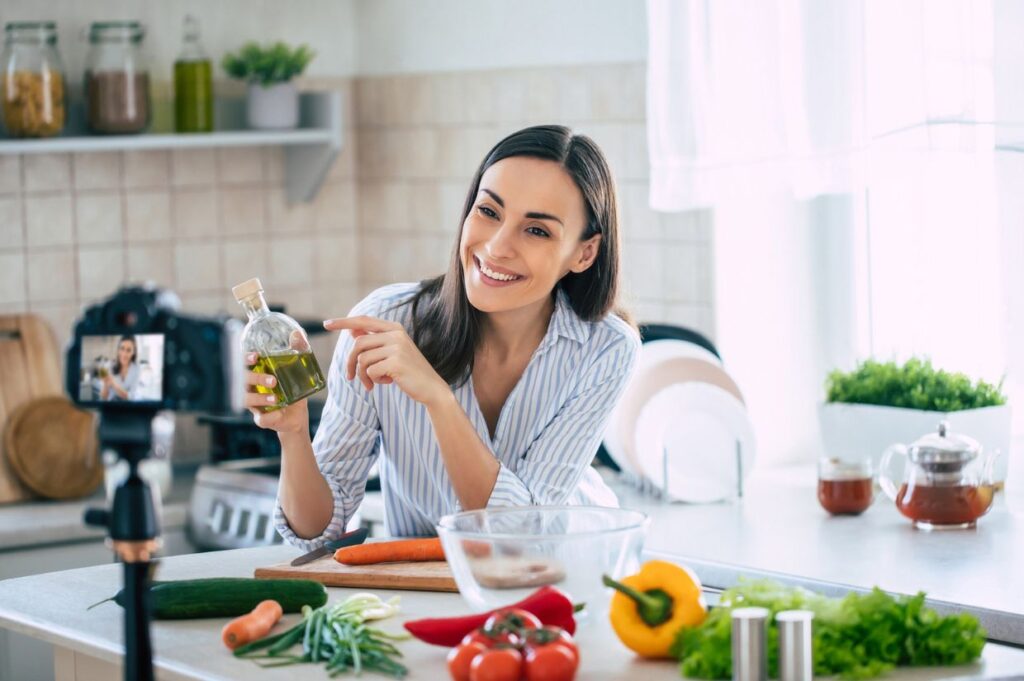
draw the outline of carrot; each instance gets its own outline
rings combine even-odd
[[[233,650],[242,645],[256,640],[265,637],[273,627],[281,618],[283,614],[282,606],[276,600],[263,600],[249,613],[238,617],[226,624],[222,631],[222,640],[227,647]]]
[[[444,561],[445,557],[441,544],[440,539],[435,537],[378,542],[369,543],[339,548],[334,555],[336,561],[348,565],[363,565],[387,562],[410,561]]]

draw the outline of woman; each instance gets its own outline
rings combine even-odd
[[[101,401],[119,401],[133,399],[139,382],[140,370],[137,361],[137,344],[134,336],[125,335],[118,341],[117,356],[117,361],[114,367],[102,377]]]
[[[285,538],[307,550],[341,534],[361,502],[367,475],[379,458],[387,534],[399,536],[432,535],[442,514],[491,506],[546,504],[618,504],[591,465],[608,415],[623,389],[638,354],[639,338],[632,324],[612,312],[618,288],[619,252],[614,184],[607,163],[593,141],[559,126],[537,126],[509,135],[490,151],[473,178],[448,272],[419,284],[396,284],[379,289],[357,305],[347,318],[325,321],[325,328],[342,331],[328,376],[328,398],[314,442],[308,436],[308,411],[304,401],[276,411],[264,411],[274,398],[251,391],[246,399],[258,426],[277,430],[283,449],[276,526]],[[249,384],[273,385],[274,377],[248,371]]]

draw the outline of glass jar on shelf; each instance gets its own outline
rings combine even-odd
[[[87,56],[84,83],[86,106],[86,123],[90,130],[97,133],[122,134],[143,132],[149,124],[151,117],[150,78],[142,47],[145,31],[138,21],[115,21],[111,22],[96,22],[90,25],[89,38],[90,48]]]
[[[7,134],[12,137],[47,137],[60,134],[66,120],[65,96],[65,81],[60,57],[57,48],[57,35],[55,22],[12,22],[6,24],[4,47],[2,57],[2,121]]]
[[[180,133],[209,132],[213,131],[214,115],[214,106],[212,80],[212,64],[200,43],[200,30],[198,21],[193,15],[187,15],[184,20],[182,49],[174,65],[175,130]]]

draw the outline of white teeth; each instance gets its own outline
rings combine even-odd
[[[501,281],[511,281],[520,278],[518,275],[508,275],[495,272],[489,269],[482,261],[478,261],[478,264],[481,271],[490,278]]]

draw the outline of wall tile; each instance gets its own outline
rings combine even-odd
[[[577,131],[587,135],[599,146],[607,161],[616,180],[620,180],[626,176],[627,157],[626,130],[624,124],[614,123],[591,123],[579,127]]]
[[[358,285],[338,283],[330,283],[314,288],[313,297],[315,308],[315,316],[325,319],[346,316],[363,297]],[[311,342],[323,367],[326,369],[332,356],[333,349],[337,341],[337,332],[327,335],[314,337]],[[317,344],[327,346],[322,354]]]
[[[171,152],[171,181],[174,186],[209,186],[216,182],[216,160],[214,151],[210,149],[176,149]]]
[[[436,171],[438,154],[437,150],[438,136],[435,129],[421,129],[400,131],[396,141],[400,151],[399,155],[398,176],[406,178],[428,178],[433,177]]]
[[[460,74],[445,73],[432,76],[433,121],[441,126],[449,126],[462,124],[468,121],[467,113],[463,103],[465,102],[465,84],[464,77]]]
[[[73,223],[71,198],[69,195],[31,196],[24,198],[26,226],[26,241],[29,247],[67,246],[73,243]]]
[[[124,251],[121,246],[105,247],[97,247],[87,246],[79,249],[77,254],[78,262],[78,294],[81,299],[94,299],[106,297],[115,292],[124,280]]]
[[[124,222],[122,216],[122,198],[119,192],[84,192],[77,194],[75,199],[76,221],[76,240],[78,244],[122,244],[124,239]]]
[[[642,123],[628,123],[624,125],[625,131],[625,163],[620,177],[624,178],[645,180],[649,178],[650,171],[647,136],[646,125]]]
[[[421,234],[435,234],[440,232],[441,220],[441,196],[440,183],[432,181],[415,181],[408,184],[409,202],[409,228]]]
[[[25,242],[25,234],[21,200],[16,196],[6,196],[0,195],[0,249],[19,249],[23,247]]]
[[[125,195],[125,218],[127,239],[132,242],[138,242],[162,240],[170,238],[172,234],[171,225],[171,205],[169,192],[165,191],[135,190]]]
[[[27,302],[25,261],[27,256],[22,252],[0,252],[0,304],[22,305]]]
[[[409,192],[406,184],[399,182],[369,182],[363,184],[360,199],[361,228],[366,232],[411,232]]]
[[[102,189],[117,189],[121,182],[121,154],[114,152],[81,152],[73,155],[72,159],[74,183],[75,188],[79,190]]]
[[[668,304],[666,308],[666,321],[670,323],[693,329],[706,335],[714,341],[715,335],[715,330],[713,308],[709,305]]]
[[[663,219],[660,213],[656,213],[649,208],[649,186],[646,182],[618,182],[620,209],[620,227],[622,238],[626,240],[660,240],[663,235]]]
[[[263,147],[263,173],[267,182],[273,185],[278,185],[283,184],[285,177],[285,148],[282,146]],[[352,140],[346,136],[342,144],[352,145]]]
[[[271,238],[269,244],[269,269],[268,282],[264,282],[268,289],[275,287],[300,286],[307,286],[313,283],[313,240],[306,237],[293,237],[288,239],[278,238]]]
[[[68,154],[25,154],[23,160],[25,191],[34,192],[64,191],[69,189],[71,185],[70,176],[70,158]]]
[[[225,188],[220,193],[220,221],[222,234],[234,236],[250,234],[264,234],[265,228],[264,193],[261,189],[237,188]]]
[[[125,188],[143,188],[147,189],[156,188],[166,188],[170,176],[169,155],[166,150],[140,150],[136,151],[126,151],[123,155],[123,179]]]
[[[496,110],[496,121],[502,123],[512,123],[519,124],[530,116],[527,93],[529,75],[528,71],[520,70],[511,70],[500,73],[500,84],[495,88]]]
[[[661,299],[664,294],[664,267],[661,252],[662,248],[661,244],[642,242],[626,242],[623,247],[623,255],[624,265],[623,269],[625,286],[631,295],[639,299]]]
[[[502,87],[503,81],[502,74],[493,72],[464,73],[461,77],[462,83],[464,118],[467,123],[477,125],[493,124],[499,120],[498,113],[498,101],[497,92]]]
[[[21,156],[0,155],[0,194],[11,193],[16,193],[20,191],[22,186],[21,175]]]
[[[177,290],[185,292],[204,291],[218,291],[224,288],[224,284],[221,274],[221,249],[219,243],[194,242],[176,243],[174,250],[175,254],[175,278]]]
[[[645,113],[645,89],[643,71],[638,72],[634,65],[604,65],[591,67],[588,72],[590,83],[590,97],[591,115],[595,120],[616,121],[643,121]]]
[[[358,205],[356,189],[357,185],[353,180],[344,183],[325,186],[321,191],[313,205],[315,226],[316,231],[324,233],[354,233],[358,227]]]
[[[232,239],[223,241],[222,254],[224,266],[224,284],[227,289],[255,277],[265,277],[268,270],[268,244],[261,238],[251,238],[249,239]]]
[[[559,90],[560,80],[557,76],[557,69],[531,69],[525,73],[525,85],[524,102],[526,115],[523,120],[523,124],[547,124],[558,120],[561,110],[561,104]]]
[[[263,150],[258,147],[240,147],[238,148],[222,148],[217,150],[217,179],[222,184],[261,184],[264,179]]]
[[[314,281],[320,284],[327,282],[356,283],[359,279],[357,240],[353,233],[343,235],[317,235],[314,241],[315,246],[314,265]]]
[[[284,192],[280,191],[274,191],[268,192],[265,198],[267,222],[266,227],[266,233],[280,236],[287,234],[311,234],[316,228],[317,212],[325,201],[325,193],[330,187],[325,185],[317,196],[314,202],[289,202]]]
[[[51,250],[28,252],[26,260],[28,272],[28,295],[31,302],[72,301],[76,299],[76,285],[74,252],[70,247]]]
[[[173,193],[172,200],[173,211],[174,237],[179,239],[198,237],[213,239],[217,237],[220,231],[218,215],[218,199],[216,191],[209,189],[176,189]]]
[[[588,76],[588,66],[572,66],[559,69],[557,76],[558,83],[559,119],[563,121],[576,121],[591,120],[592,112],[590,106],[590,80]]]
[[[455,181],[440,182],[439,192],[440,196],[440,219],[436,228],[439,234],[446,234],[454,238],[461,226],[462,214],[469,189],[469,182]]]
[[[174,251],[169,242],[145,244],[132,244],[126,247],[127,282],[140,283],[151,281],[161,287],[174,287]]]
[[[663,297],[666,301],[695,303],[701,299],[698,292],[698,280],[703,276],[703,266],[699,259],[700,252],[693,246],[688,244],[670,243],[663,246],[662,251],[665,278]]]
[[[356,178],[359,173],[357,166],[357,145],[356,140],[358,135],[355,128],[347,127],[343,129],[341,146],[338,155],[327,176],[327,183],[350,181]],[[273,180],[277,181],[281,179],[268,176],[268,181]]]
[[[31,312],[43,318],[54,333],[58,347],[65,347],[70,336],[73,325],[81,313],[81,306],[76,302],[60,302],[54,303],[32,301],[29,306]],[[63,351],[60,358],[62,373],[64,362]]]

